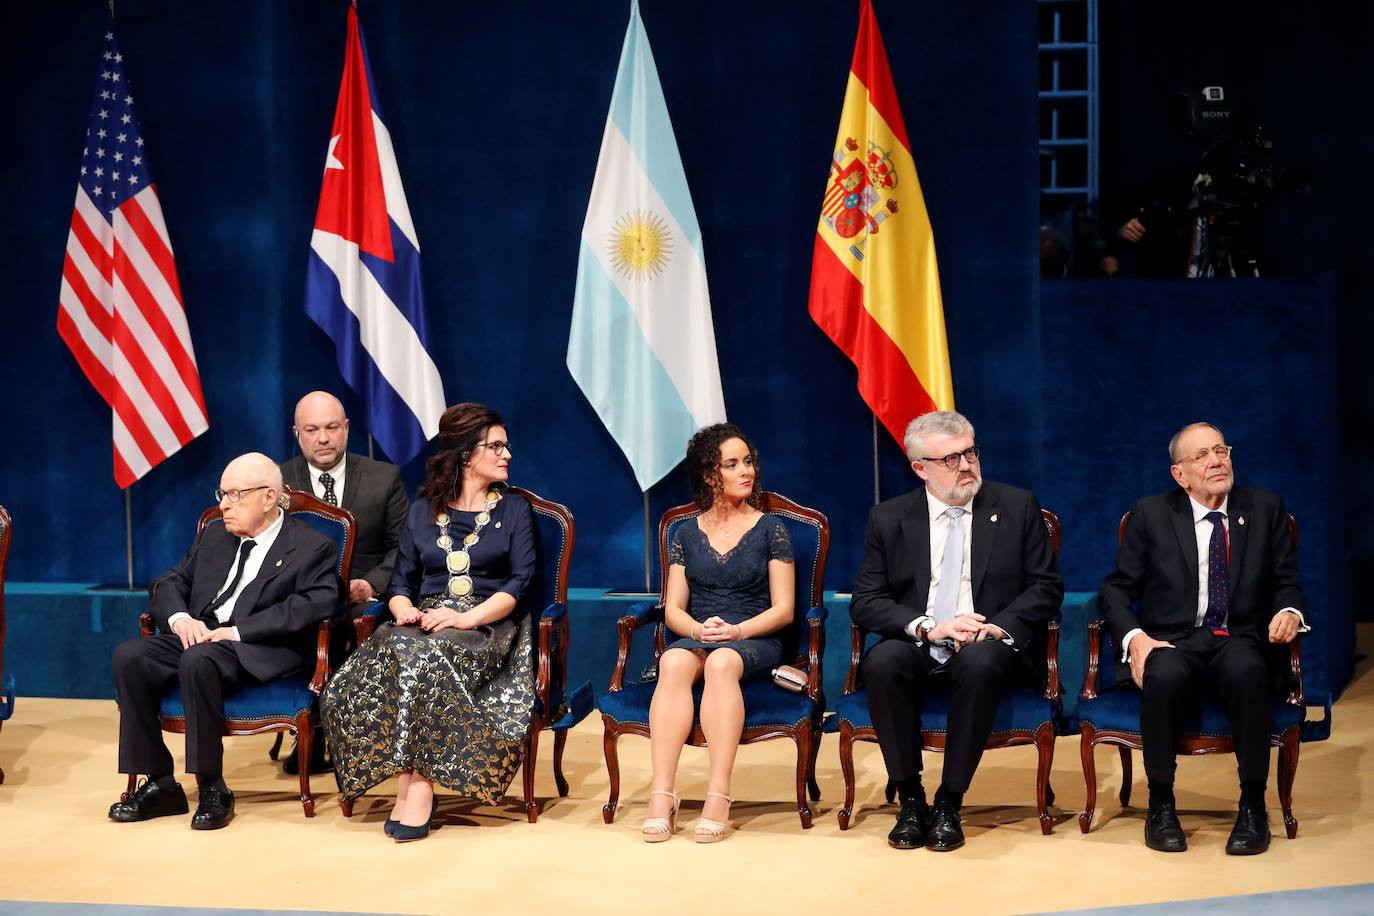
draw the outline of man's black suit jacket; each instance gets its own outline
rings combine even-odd
[[[352,578],[367,580],[379,596],[385,591],[392,577],[401,533],[404,527],[409,503],[397,466],[350,452],[345,456],[344,490],[340,497],[340,505],[355,517],[356,538],[352,564]],[[284,483],[293,489],[314,494],[308,466],[303,455],[298,455],[281,465]]]
[[[1061,606],[1064,590],[1052,544],[1033,492],[986,480],[972,502],[970,573],[975,611],[1009,634],[1028,669],[1043,661],[1043,653],[1034,651],[1044,640],[1047,623]],[[887,638],[909,639],[906,626],[926,613],[931,579],[930,556],[930,517],[925,487],[882,503],[870,510],[863,559],[853,591],[850,616],[859,627]]]
[[[238,628],[241,641],[234,644],[243,667],[254,677],[263,682],[299,669],[313,658],[318,622],[328,618],[337,607],[340,593],[336,565],[339,547],[329,537],[287,516],[259,571],[239,596],[228,624]],[[223,586],[236,559],[240,539],[229,533],[221,522],[208,524],[183,560],[150,585],[149,611],[160,630],[170,632],[169,617],[182,611],[199,618]]]
[[[1152,638],[1172,642],[1195,629],[1199,589],[1199,559],[1194,518],[1188,494],[1180,488],[1145,498],[1133,504],[1118,551],[1116,567],[1104,580],[1099,595],[1100,607],[1117,647],[1131,629],[1140,628]],[[1307,615],[1307,603],[1298,581],[1295,544],[1289,531],[1284,503],[1275,493],[1235,486],[1228,497],[1229,575],[1228,628],[1232,634],[1251,634],[1268,646],[1267,629],[1275,613],[1289,606]],[[1129,680],[1129,665],[1121,662],[1117,651],[1118,682]],[[1271,661],[1280,671],[1288,647],[1273,652]]]

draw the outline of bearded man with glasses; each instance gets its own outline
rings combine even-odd
[[[870,712],[888,773],[902,804],[887,842],[895,848],[947,851],[964,845],[959,811],[989,736],[1000,697],[1010,689],[1043,676],[1047,624],[1061,605],[1064,591],[1052,545],[1036,498],[1032,492],[983,479],[973,426],[959,413],[944,410],[919,416],[906,428],[904,447],[922,487],[872,508],[868,521],[864,556],[853,591],[851,615],[856,625],[883,638],[865,654],[859,673],[867,688]],[[930,807],[921,781],[922,749],[920,712],[924,695],[934,690],[949,694],[948,728],[941,784]]]
[[[1183,723],[1205,688],[1218,692],[1231,720],[1240,786],[1239,812],[1225,850],[1232,855],[1258,854],[1268,849],[1270,838],[1264,799],[1269,767],[1271,688],[1283,684],[1286,668],[1270,647],[1289,644],[1305,626],[1306,600],[1298,582],[1294,542],[1283,502],[1276,494],[1235,486],[1231,449],[1218,427],[1204,422],[1187,425],[1169,442],[1170,471],[1179,488],[1136,501],[1124,526],[1115,569],[1102,584],[1098,599],[1115,645],[1122,647],[1117,666],[1118,683],[1134,682],[1141,690],[1140,713],[1144,763],[1149,786],[1149,808],[1145,828],[1146,845],[1158,851],[1183,852],[1188,845],[1176,813],[1174,796],[1175,754]]]
[[[223,780],[224,697],[243,683],[268,681],[304,667],[314,657],[314,634],[320,621],[328,618],[338,603],[337,546],[331,539],[281,511],[282,476],[275,462],[263,454],[252,453],[235,458],[225,469],[215,496],[222,510],[223,525],[208,524],[181,562],[151,584],[148,609],[160,632],[149,638],[133,638],[116,648],[112,664],[120,712],[119,773],[148,776],[128,800],[115,803],[108,812],[112,821],[129,822],[189,812],[187,797],[173,775],[173,759],[162,738],[158,703],[169,683],[179,682],[186,717],[186,770],[196,775],[200,787],[198,806],[190,824],[195,830],[225,827],[234,814],[234,796]]]

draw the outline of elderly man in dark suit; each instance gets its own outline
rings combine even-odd
[[[313,391],[301,398],[295,408],[293,431],[302,453],[280,465],[285,484],[295,490],[310,492],[326,502],[347,509],[355,518],[356,536],[352,578],[348,585],[351,618],[359,615],[387,588],[395,565],[397,550],[409,503],[397,466],[347,451],[349,424],[341,401],[325,391]],[[322,735],[313,745],[311,772],[328,770]],[[282,762],[285,773],[296,775],[299,763],[295,746]],[[351,647],[350,631],[340,631],[342,636],[334,650],[341,654]]]
[[[111,805],[109,818],[126,823],[189,811],[188,801],[173,773],[173,760],[162,738],[158,703],[168,684],[179,680],[186,718],[186,766],[200,784],[199,803],[191,822],[194,829],[215,829],[225,826],[233,816],[234,796],[222,779],[224,696],[244,683],[269,681],[304,667],[313,655],[313,636],[320,621],[328,618],[338,603],[337,546],[330,538],[289,517],[278,505],[283,483],[277,465],[264,454],[251,453],[232,460],[223,473],[216,496],[223,511],[223,525],[208,525],[179,564],[151,584],[149,610],[161,632],[149,638],[128,640],[115,650],[113,670],[120,710],[119,772],[149,776],[128,800]]]
[[[868,692],[870,710],[887,771],[901,798],[901,807],[888,841],[893,848],[947,851],[964,845],[959,810],[990,734],[999,699],[1008,690],[1043,673],[1043,643],[1049,621],[1062,602],[1063,585],[1037,500],[1031,492],[983,480],[973,426],[960,414],[951,411],[922,414],[907,427],[903,446],[923,487],[874,507],[869,515],[864,556],[853,592],[851,616],[860,627],[883,637],[864,657],[860,671]],[[928,691],[946,691],[951,698],[943,774],[933,808],[928,807],[921,779],[921,703]]]
[[[1145,843],[1159,851],[1182,852],[1188,844],[1176,814],[1173,790],[1176,750],[1183,723],[1205,688],[1218,692],[1231,720],[1240,781],[1239,812],[1225,851],[1238,856],[1266,851],[1270,838],[1264,799],[1269,767],[1271,671],[1278,659],[1270,647],[1290,643],[1305,625],[1306,600],[1298,582],[1295,549],[1282,500],[1276,494],[1235,486],[1231,450],[1220,430],[1209,423],[1194,423],[1177,432],[1169,443],[1171,473],[1179,489],[1142,499],[1133,506],[1122,537],[1115,570],[1104,580],[1099,596],[1106,623],[1123,652],[1118,665],[1118,681],[1132,680],[1141,690],[1141,730],[1149,792]]]

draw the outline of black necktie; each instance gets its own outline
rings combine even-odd
[[[236,590],[242,578],[245,566],[250,553],[257,544],[252,540],[246,540],[241,542],[238,554],[238,560],[233,577],[227,586],[211,603],[206,609],[204,616],[213,614],[217,609],[221,607]]]
[[[1201,626],[1214,630],[1224,628],[1229,608],[1229,564],[1228,547],[1223,514],[1218,511],[1211,511],[1206,516],[1213,526],[1208,553],[1208,606]]]
[[[338,503],[334,487],[335,481],[333,477],[327,472],[322,472],[319,479],[324,489],[323,500],[331,505],[337,506]]]

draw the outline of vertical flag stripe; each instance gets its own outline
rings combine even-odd
[[[89,120],[58,299],[57,330],[91,384],[112,409],[113,473],[119,487],[127,487],[208,427],[208,419],[170,241],[146,159],[145,139],[135,111],[132,90],[122,68],[125,59],[118,49],[111,17]]]

